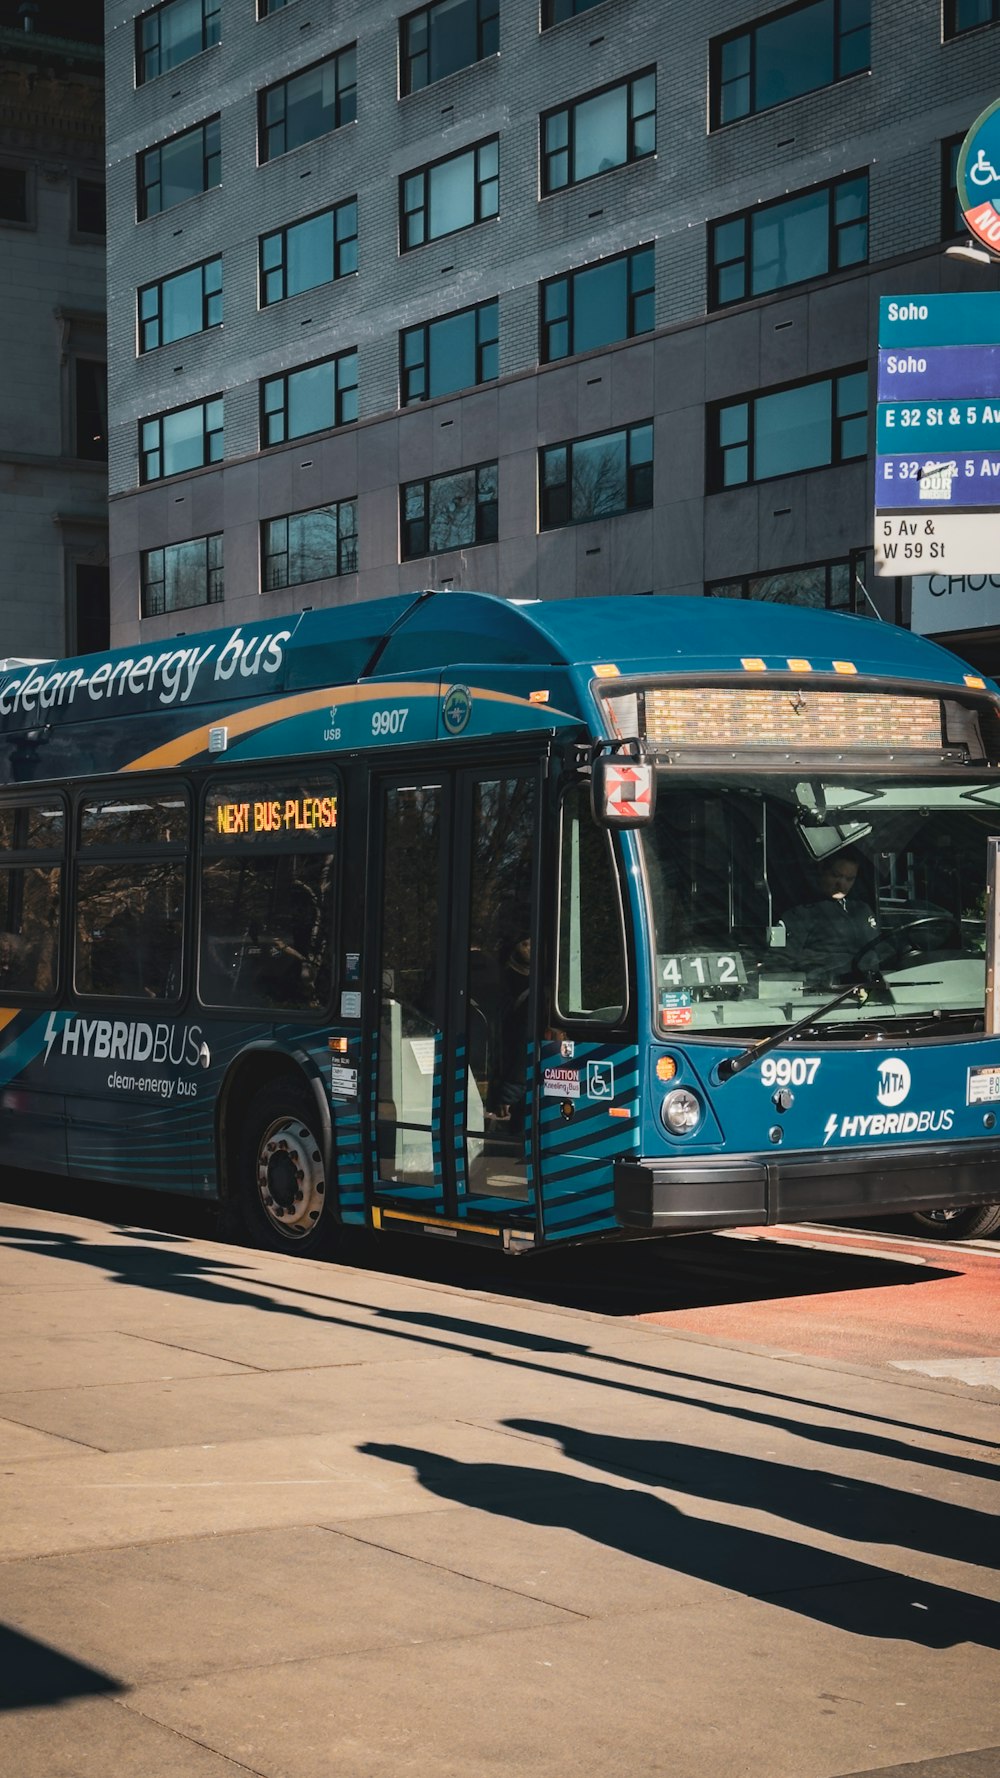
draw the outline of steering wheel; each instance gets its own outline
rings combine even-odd
[[[961,934],[953,917],[946,914],[933,914],[917,917],[890,933],[884,932],[876,935],[857,952],[853,960],[853,967],[865,968],[865,959],[872,959],[866,967],[878,967],[880,950],[886,962],[900,965],[908,955],[924,955],[935,949],[946,949],[961,945]],[[912,937],[918,933],[922,935],[918,938]]]

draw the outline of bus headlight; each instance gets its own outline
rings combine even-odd
[[[671,1134],[679,1136],[691,1133],[700,1123],[702,1115],[701,1103],[695,1094],[685,1088],[676,1088],[666,1095],[661,1105],[661,1113],[664,1123]]]

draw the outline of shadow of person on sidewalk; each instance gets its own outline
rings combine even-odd
[[[595,1433],[533,1419],[510,1419],[503,1424],[530,1437],[555,1441],[569,1458],[623,1478],[639,1486],[670,1487],[704,1500],[765,1511],[804,1527],[858,1543],[890,1544],[973,1565],[1000,1568],[1000,1539],[994,1514],[843,1473],[778,1462],[770,1458],[664,1440],[646,1440]]]
[[[636,1558],[861,1637],[909,1641],[927,1648],[946,1648],[969,1642],[1000,1651],[1000,1605],[965,1592],[914,1580],[886,1569],[767,1533],[690,1516],[648,1491],[524,1466],[460,1461],[406,1445],[366,1442],[357,1448],[367,1455],[414,1468],[421,1485],[439,1498],[523,1523],[563,1529]]]

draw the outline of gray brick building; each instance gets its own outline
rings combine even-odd
[[[856,607],[866,595],[906,621],[909,585],[870,579],[872,469],[866,434],[880,294],[996,286],[998,274],[944,257],[953,229],[954,144],[1000,91],[999,0],[876,0],[810,0],[774,11],[762,0],[702,0],[456,0],[409,8],[404,0],[174,0],[153,9],[107,0],[111,582],[112,638],[122,644],[310,605],[355,601],[428,584],[476,587],[519,598],[718,591]]]

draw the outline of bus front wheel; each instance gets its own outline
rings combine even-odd
[[[275,1081],[257,1094],[247,1111],[239,1143],[238,1182],[239,1207],[246,1232],[256,1246],[314,1256],[329,1249],[333,1231],[333,1216],[315,1108],[305,1087],[291,1081]]]
[[[995,1203],[956,1209],[939,1209],[912,1213],[910,1220],[917,1225],[920,1232],[932,1232],[940,1239],[971,1239],[989,1236],[1000,1230],[1000,1204]]]

